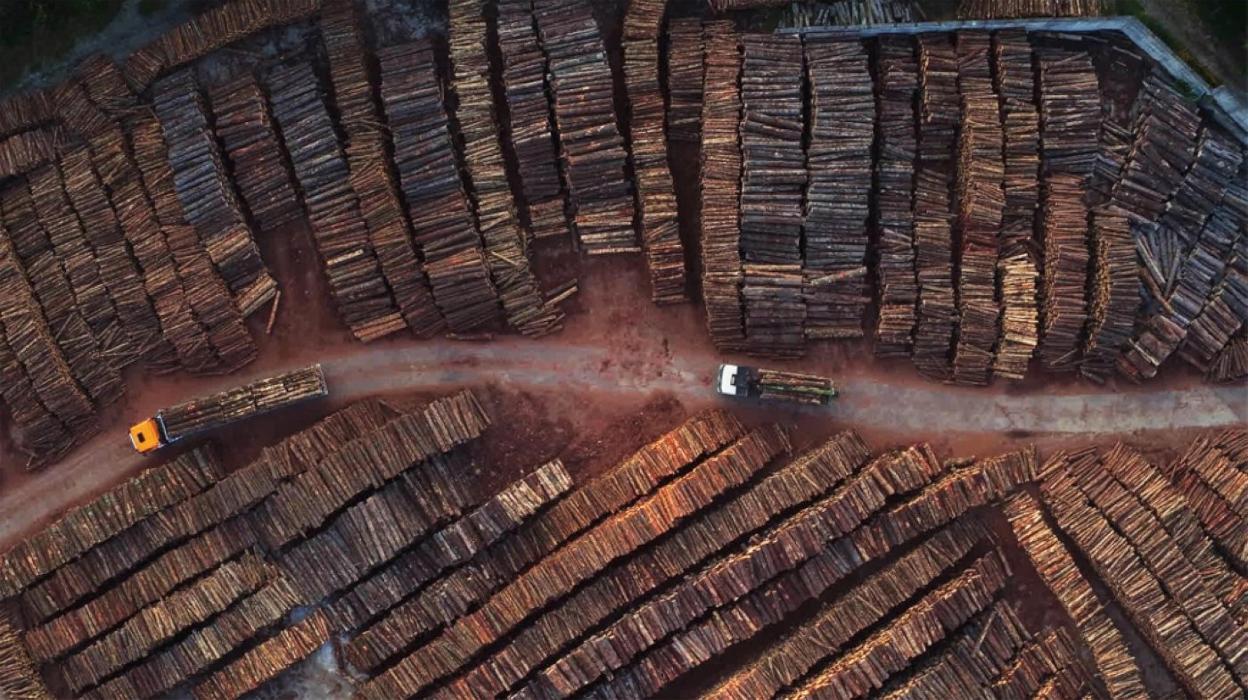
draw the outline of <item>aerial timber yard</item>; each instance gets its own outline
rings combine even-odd
[[[965,0],[939,17],[906,0],[848,0],[810,4],[749,0],[215,0],[66,63],[60,75],[0,95],[0,698],[605,698],[1242,698],[1248,682],[1248,119],[1145,27],[1095,0]]]

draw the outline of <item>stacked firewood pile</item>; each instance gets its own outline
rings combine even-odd
[[[866,264],[870,210],[871,151],[874,140],[875,112],[873,84],[865,45],[857,41],[808,43],[806,50],[806,65],[810,89],[810,139],[807,151],[808,184],[805,195],[804,230],[804,260],[806,312],[805,335],[811,339],[863,337],[867,301]]]
[[[958,84],[962,102],[962,114],[958,142],[958,166],[955,198],[960,247],[958,269],[958,337],[953,360],[953,380],[958,384],[986,385],[993,362],[1000,321],[1000,307],[997,299],[995,274],[998,254],[998,236],[1002,227],[1005,202],[1003,186],[1005,176],[1003,156],[1004,141],[998,101],[989,64],[990,38],[987,33],[964,31],[957,34]]]
[[[1106,10],[1106,0],[962,0],[958,7],[957,16],[962,19],[1000,19],[1034,17],[1063,17],[1096,16],[1104,14]]]
[[[162,79],[155,87],[154,107],[161,122],[177,194],[186,218],[200,236],[212,262],[220,273],[244,316],[249,316],[274,297],[277,291],[276,283],[268,274],[249,226],[245,220],[215,139],[210,128],[204,102],[192,72],[188,69]]]
[[[383,276],[408,327],[419,337],[429,337],[443,329],[445,324],[432,300],[428,282],[417,258],[408,224],[390,168],[385,134],[376,126],[381,120],[365,58],[365,47],[353,4],[347,0],[330,0],[322,13],[320,28],[329,61],[330,77],[338,119],[346,135],[344,150],[353,189]]]
[[[677,18],[669,20],[667,36],[667,92],[668,100],[667,123],[667,136],[669,140],[698,142],[700,138],[703,88],[703,21],[699,18]]]
[[[1038,315],[1036,291],[1037,266],[1033,245],[1039,196],[1038,184],[1040,163],[1039,116],[1035,100],[1035,79],[1032,50],[1024,32],[1003,32],[995,33],[993,40],[996,67],[994,84],[1001,104],[1001,119],[1004,136],[1004,208],[999,239],[998,274],[1002,309],[1001,332],[995,355],[993,375],[1016,380],[1025,376],[1038,342]]]
[[[503,58],[502,80],[508,109],[511,145],[516,154],[520,186],[531,232],[535,238],[562,238],[571,236],[566,210],[566,194],[561,179],[556,141],[546,89],[546,58],[538,42],[530,0],[501,0],[498,4],[498,45]]]
[[[1047,369],[1073,369],[1077,366],[1088,310],[1085,295],[1090,254],[1087,238],[1087,208],[1083,199],[1086,183],[1097,154],[1098,116],[1100,112],[1097,76],[1086,51],[1045,47],[1039,54],[1040,106],[1043,175],[1041,185],[1041,241],[1043,246],[1041,332],[1039,356]]]
[[[750,34],[743,37],[741,146],[743,163],[740,199],[740,247],[744,261],[742,297],[747,350],[752,354],[771,357],[795,357],[804,354],[805,310],[802,248],[803,194],[807,181],[803,136],[803,54],[801,40],[795,36]]]
[[[323,0],[236,0],[197,15],[131,54],[125,62],[125,77],[136,91],[142,91],[160,74],[186,64],[224,46],[267,28],[289,24],[315,15],[320,9]]]
[[[958,161],[955,157],[958,129],[962,110],[958,87],[958,57],[949,35],[918,36],[920,77],[918,148],[913,208],[919,304],[912,359],[919,372],[930,379],[951,380],[954,336],[958,321],[953,273],[954,253],[953,211],[951,198]]]
[[[915,253],[915,229],[912,211],[914,200],[914,164],[917,153],[917,137],[915,107],[918,84],[918,67],[913,41],[905,37],[884,37],[879,41],[877,67],[877,132],[875,244],[878,250],[877,279],[878,322],[875,335],[875,354],[884,357],[906,356],[911,350],[918,292]]]
[[[234,79],[212,87],[209,91],[214,123],[214,131],[223,144],[224,154],[230,163],[234,182],[252,218],[261,231],[271,235],[279,228],[299,218],[302,212],[292,181],[290,171],[276,133],[266,98],[254,74],[246,73]]]
[[[186,436],[302,401],[309,398],[326,395],[327,390],[320,364],[255,381],[227,391],[176,405],[162,410],[160,416],[166,434],[170,436]]]
[[[442,102],[442,88],[435,71],[434,55],[428,43],[396,45],[378,52],[381,69],[381,94],[394,150],[395,164],[412,223],[414,239],[423,257],[435,302],[452,333],[467,333],[493,324],[499,316],[498,294],[491,280],[481,241],[459,174],[446,112]]]
[[[563,314],[554,304],[544,298],[530,264],[527,248],[527,234],[521,227],[504,162],[499,124],[495,116],[488,54],[481,48],[487,44],[487,21],[476,0],[456,0],[450,4],[449,44],[453,75],[451,85],[457,99],[455,122],[463,143],[462,158],[488,266],[509,325],[527,336],[536,337],[561,330]],[[605,104],[610,107],[610,93],[608,89]],[[626,221],[632,223],[631,207]],[[552,72],[559,63],[552,59]],[[612,107],[608,112],[614,120]]]
[[[651,299],[658,304],[678,303],[686,299],[684,257],[677,218],[677,204],[671,171],[668,164],[664,98],[660,85],[659,38],[666,2],[662,0],[633,0],[628,4],[623,23],[624,74],[630,109],[628,133],[640,220],[641,237],[651,281]]]
[[[383,276],[357,199],[349,187],[343,187],[349,177],[349,169],[340,147],[318,78],[310,64],[299,63],[274,70],[268,77],[267,85],[274,114],[299,185],[316,247],[338,312],[356,338],[366,342],[402,331],[407,325]]]
[[[549,85],[558,132],[563,174],[568,187],[572,219],[577,239],[587,254],[640,252],[640,247],[635,229],[632,187],[627,170],[628,154],[617,122],[611,72],[601,34],[589,6],[579,0],[537,0],[533,6],[540,42],[549,66]]]
[[[740,203],[742,158],[739,133],[741,108],[739,83],[741,71],[740,38],[730,21],[712,21],[705,24],[705,56],[704,87],[701,118],[700,179],[700,240],[702,271],[702,293],[710,336],[717,349],[725,352],[744,348],[744,331],[740,292],[743,277],[740,244]]]

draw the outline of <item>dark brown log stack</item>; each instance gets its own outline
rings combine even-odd
[[[913,40],[907,37],[884,37],[879,40],[877,67],[877,133],[875,244],[879,255],[876,272],[877,282],[878,321],[875,336],[875,354],[882,357],[908,356],[912,346],[918,295],[913,214],[914,192],[914,164],[917,154],[916,92],[918,87],[918,67]]]
[[[521,189],[531,231],[535,238],[561,238],[572,236],[566,210],[566,193],[561,180],[556,137],[551,115],[551,107],[546,88],[547,61],[537,39],[531,0],[499,0],[497,28],[503,63],[502,79],[508,108],[510,141],[517,158]]]
[[[993,82],[990,60],[990,38],[987,33],[965,31],[957,33],[958,81],[962,104],[962,118],[959,130],[956,206],[960,253],[958,265],[958,337],[953,360],[953,380],[958,384],[987,385],[1000,329],[1000,305],[997,298],[996,269],[1005,202],[1004,138],[999,109],[999,100]]]
[[[958,57],[949,35],[939,34],[918,37],[920,80],[917,172],[913,206],[919,303],[912,358],[918,372],[931,379],[948,380],[953,378],[953,347],[958,320],[954,277],[954,243],[952,194],[957,163],[956,150],[961,104],[958,88]]]
[[[741,60],[740,37],[729,21],[714,21],[705,24],[705,44],[704,99],[702,104],[700,166],[700,236],[702,263],[702,290],[708,328],[712,341],[721,352],[738,351],[744,348],[744,330],[740,290],[743,277],[740,247],[740,201],[742,160],[739,130],[741,119],[740,86]]]
[[[630,108],[628,131],[640,218],[642,242],[651,281],[651,299],[658,304],[678,303],[686,299],[684,256],[677,219],[677,204],[672,176],[668,163],[663,92],[660,87],[659,35],[666,4],[665,0],[630,0],[624,19],[623,40],[625,84]]]
[[[52,159],[56,153],[58,145],[62,139],[58,127],[46,126],[0,138],[0,178],[6,178],[25,173]]]
[[[349,0],[329,0],[321,15],[321,35],[329,60],[329,74],[339,121],[346,137],[344,149],[353,189],[382,273],[409,328],[419,337],[429,337],[445,328],[445,323],[434,304],[426,277],[412,244],[409,226],[391,170],[386,136],[379,127],[381,119],[372,81],[365,63],[366,52],[354,4]]]
[[[47,89],[33,89],[9,95],[0,101],[0,136],[7,136],[33,129],[56,118],[52,97]]]
[[[544,298],[530,263],[527,247],[527,233],[521,226],[504,162],[499,124],[495,114],[488,56],[482,49],[488,42],[487,22],[480,0],[454,0],[450,5],[449,36],[452,77],[451,86],[457,99],[454,122],[463,141],[462,158],[490,273],[497,288],[508,324],[526,336],[537,337],[561,330],[564,314]],[[556,76],[556,101],[558,97],[558,62],[552,60],[551,70]],[[588,17],[588,8],[578,3],[571,15],[581,11]],[[559,12],[559,22],[569,15]],[[630,207],[627,220],[631,223],[632,212]]]
[[[784,0],[708,0],[708,3],[714,12],[721,12],[769,7],[777,7],[789,4]]]
[[[995,85],[1001,103],[1001,118],[1004,135],[1005,199],[998,262],[998,277],[1001,291],[1002,325],[993,371],[993,375],[1015,380],[1024,378],[1038,343],[1038,315],[1036,285],[1038,273],[1034,242],[1039,199],[1040,153],[1039,113],[1035,99],[1035,79],[1032,49],[1024,32],[1003,31],[994,35],[993,46],[996,60]]]
[[[191,71],[186,70],[162,79],[155,88],[154,107],[161,122],[176,190],[185,216],[201,238],[210,258],[226,283],[244,317],[256,312],[276,295],[277,284],[268,273],[222,160],[219,148],[208,123],[205,103]]]
[[[1080,368],[1081,375],[1099,383],[1104,381],[1113,369],[1118,355],[1129,340],[1141,302],[1139,276],[1128,216],[1112,205],[1096,209],[1091,215],[1090,232],[1092,237],[1094,274],[1089,302],[1089,327]]]
[[[703,56],[703,20],[698,17],[673,18],[668,22],[667,81],[668,96],[667,135],[669,140],[699,142],[701,137],[701,121],[704,65]]]
[[[348,166],[341,149],[316,74],[308,63],[301,63],[276,70],[269,75],[267,82],[274,113],[303,195],[313,236],[338,312],[356,338],[366,342],[390,335],[407,327],[380,269],[358,201],[350,187]]]
[[[805,335],[808,339],[859,338],[864,336],[864,317],[869,298],[866,282],[866,260],[869,232],[872,149],[875,133],[874,91],[866,48],[860,41],[814,42],[806,44],[806,64],[810,93],[810,140],[807,150],[808,185],[805,193],[804,232],[804,295],[806,299]]]
[[[460,176],[431,46],[426,42],[391,46],[378,53],[381,69],[381,94],[394,150],[395,163],[413,227],[415,242],[424,259],[434,300],[452,332],[467,333],[490,327],[500,316],[499,298],[485,261],[485,253]]]
[[[235,182],[250,213],[260,230],[271,235],[279,228],[301,217],[302,209],[293,184],[291,172],[277,135],[265,94],[254,74],[247,72],[230,81],[213,86],[209,91],[216,135],[222,141]]]
[[[1104,0],[962,0],[957,9],[957,16],[961,19],[1000,19],[1004,18],[1097,16],[1103,14],[1106,8]]]
[[[631,183],[627,176],[628,153],[619,130],[614,105],[612,76],[601,34],[589,6],[580,0],[536,0],[534,8],[540,42],[547,58],[564,175],[569,191],[572,218],[578,241],[588,254],[640,252],[640,247],[634,224],[634,206]]]

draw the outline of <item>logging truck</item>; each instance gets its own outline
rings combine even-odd
[[[317,364],[279,375],[258,380],[240,387],[193,399],[159,411],[153,416],[133,425],[129,431],[130,442],[136,451],[145,454],[192,436],[203,433],[259,415],[329,394],[321,366]]]
[[[831,379],[816,375],[779,371],[732,364],[720,364],[716,377],[716,390],[723,395],[738,397],[750,397],[768,400],[793,402],[814,405],[827,405],[838,393]]]

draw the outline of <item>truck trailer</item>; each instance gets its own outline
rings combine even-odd
[[[832,379],[816,375],[773,370],[733,364],[720,364],[716,377],[716,389],[721,395],[758,398],[763,400],[792,402],[813,405],[826,405],[838,395]]]

